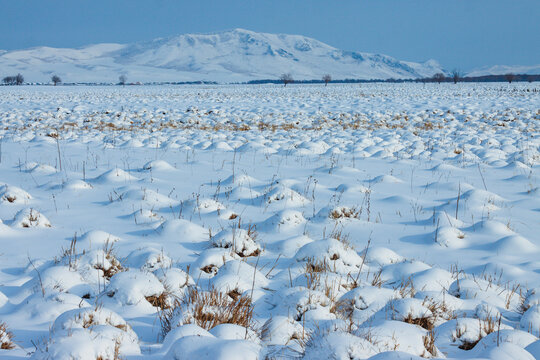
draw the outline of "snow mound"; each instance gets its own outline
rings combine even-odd
[[[176,170],[174,167],[167,162],[163,160],[152,160],[154,161],[147,162],[142,168],[142,170],[149,171],[149,170],[156,171],[171,171]]]
[[[187,336],[179,339],[172,345],[170,350],[164,359],[179,360],[189,360],[193,359],[208,360],[258,360],[259,356],[260,346],[250,341],[244,340],[231,340],[219,339],[215,337],[201,336]]]
[[[72,190],[83,190],[92,189],[93,187],[92,185],[82,180],[70,180],[65,184],[63,185],[65,189]]]
[[[308,360],[327,359],[366,359],[378,353],[379,351],[375,345],[365,339],[346,332],[329,332],[331,333],[315,336],[309,339],[305,350],[304,359]]]
[[[383,266],[400,262],[404,261],[405,259],[392,250],[385,247],[373,247],[367,250],[362,250],[361,255],[364,256],[365,254],[365,259],[368,264],[373,265]]]
[[[130,268],[138,268],[142,270],[149,271],[154,271],[160,269],[170,268],[172,265],[172,261],[162,250],[158,250],[153,248],[146,248],[142,249],[138,249],[133,251],[127,256],[123,262],[124,265]]]
[[[263,274],[250,265],[245,262],[237,260],[232,260],[227,262],[221,267],[216,275],[212,280],[212,283],[215,289],[221,292],[229,294],[234,291],[237,294],[251,293],[252,290],[268,286],[269,281],[267,279]]]
[[[272,189],[266,194],[263,197],[268,204],[280,204],[284,206],[292,207],[301,206],[309,201],[304,197],[295,191],[287,187],[282,185],[278,185]]]
[[[527,331],[537,336],[540,336],[540,305],[534,305],[529,308],[523,315],[520,321],[519,326],[522,330]]]
[[[294,210],[284,210],[275,214],[263,222],[260,226],[261,230],[268,231],[282,231],[284,232],[293,231],[299,227],[306,223],[306,220],[301,212]]]
[[[234,259],[238,257],[231,249],[221,248],[212,248],[206,250],[202,252],[193,265],[195,271],[194,276],[195,277],[201,276],[210,277],[215,275],[221,266],[223,266],[226,262]]]
[[[267,320],[261,328],[261,338],[264,343],[270,345],[287,345],[296,339],[300,339],[305,332],[300,323],[296,322],[295,320],[285,316],[276,316]]]
[[[77,245],[85,249],[102,249],[107,246],[112,246],[121,240],[120,238],[104,231],[98,230],[92,230],[83,234],[77,241]]]
[[[466,235],[463,232],[456,228],[447,226],[445,226],[435,230],[433,234],[436,243],[442,246],[450,248],[461,248],[466,246],[467,242],[465,239]]]
[[[257,256],[262,250],[261,246],[255,242],[254,237],[256,237],[256,233],[250,230],[234,228],[230,230],[223,230],[211,238],[210,242],[213,247],[229,249],[236,254],[241,257]]]
[[[17,212],[11,224],[12,227],[21,228],[50,228],[51,224],[47,218],[37,210],[30,208],[26,208]]]
[[[166,269],[160,269],[154,273],[156,276],[163,285],[165,289],[177,298],[182,298],[185,294],[188,287],[195,285],[195,281],[193,279],[189,274],[182,270],[178,268],[170,268]]]
[[[79,360],[112,359],[117,354],[122,356],[139,355],[140,351],[137,335],[125,321],[117,314],[105,308],[91,308],[87,307],[68,311],[60,315],[53,324],[49,341],[45,349],[39,348],[33,356],[34,359],[42,359]]]
[[[23,190],[17,187],[8,185],[0,186],[0,202],[4,203],[21,204],[27,204],[32,198],[30,194]]]
[[[122,305],[136,305],[142,302],[148,301],[148,298],[153,297],[158,297],[164,293],[165,289],[164,287],[157,277],[151,273],[138,270],[128,270],[128,271],[115,274],[111,279],[109,284],[106,289],[107,296],[114,298]]]
[[[110,184],[127,183],[132,182],[140,180],[139,179],[125,171],[121,169],[117,168],[109,170],[95,178],[93,181],[100,184]]]
[[[335,239],[331,238],[312,242],[305,245],[297,251],[295,257],[298,262],[312,260],[319,263],[325,263],[329,265],[331,269],[335,269],[336,272],[347,273],[357,271],[359,270],[362,263],[362,259],[357,252],[342,242]],[[364,266],[364,270],[367,270],[368,266]]]
[[[537,251],[537,246],[522,236],[516,235],[511,235],[498,240],[493,244],[494,250],[501,254],[508,254],[519,255],[523,253],[532,252]]]
[[[163,240],[170,241],[192,242],[194,243],[206,241],[208,240],[208,230],[197,224],[184,219],[173,219],[171,220],[167,220],[160,225],[157,230]]]

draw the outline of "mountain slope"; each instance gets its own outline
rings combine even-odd
[[[120,74],[126,74],[129,81],[153,82],[173,81],[195,81],[200,80],[224,82],[246,81],[257,79],[274,79],[283,73],[291,73],[295,79],[319,79],[327,73],[338,79],[350,78],[359,79],[415,78],[429,76],[442,71],[440,66],[434,59],[423,63],[405,62],[383,55],[343,51],[311,38],[295,35],[258,33],[241,29],[212,34],[189,34],[126,45],[116,44],[98,44],[75,49],[62,49],[43,47],[0,53],[0,74],[23,73],[27,81],[48,82],[52,73],[57,74],[68,82],[115,82]]]

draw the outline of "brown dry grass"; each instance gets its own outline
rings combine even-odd
[[[165,310],[171,308],[169,299],[170,295],[167,291],[164,292],[158,295],[153,295],[145,297],[145,298],[152,306],[160,308],[161,310]]]
[[[16,196],[7,195],[3,197],[5,198],[4,199],[9,202],[12,203],[14,203],[15,202],[17,198]]]
[[[182,323],[193,323],[207,330],[209,330],[220,324],[235,324],[247,328],[253,327],[253,306],[251,297],[243,295],[236,291],[225,294],[213,289],[209,291],[202,291],[196,288],[191,288],[186,294],[184,298],[175,301],[173,307],[166,309],[160,313],[160,319],[162,330],[162,335],[166,335],[172,328],[175,324],[172,323],[173,319],[178,315],[182,316]]]
[[[496,330],[496,326],[497,322],[494,318],[488,317],[486,321],[479,320],[480,325],[480,329],[477,340],[472,341],[462,340],[462,343],[458,347],[463,350],[469,350],[473,349],[476,345],[483,337],[482,333],[484,332],[486,336],[487,335],[492,333]],[[456,333],[457,338],[461,338],[462,334],[459,328]]]
[[[127,270],[117,258],[114,251],[114,244],[110,243],[107,241],[103,249],[105,253],[105,259],[110,262],[110,266],[105,269],[104,261],[101,263],[94,266],[95,269],[103,271],[103,276],[108,280],[117,273],[122,272]]]
[[[361,113],[330,113],[318,118],[310,118],[306,124],[296,120],[294,115],[284,121],[262,121],[244,120],[236,122],[228,121],[224,123],[217,122],[211,117],[212,111],[203,112],[191,111],[195,117],[186,121],[181,119],[169,120],[165,119],[162,112],[154,113],[152,119],[144,119],[136,112],[115,113],[104,111],[98,111],[83,115],[80,122],[59,121],[53,126],[47,123],[48,116],[41,116],[30,119],[34,121],[19,126],[15,125],[3,127],[7,130],[24,131],[30,128],[35,131],[42,130],[48,136],[55,139],[60,138],[64,132],[78,131],[119,132],[161,131],[171,129],[186,130],[190,131],[197,130],[212,132],[220,132],[227,131],[231,132],[264,131],[272,132],[281,131],[287,132],[296,131],[304,131],[309,132],[329,129],[374,131],[380,129],[409,129],[416,135],[423,131],[434,131],[443,129],[446,123],[456,121],[442,117],[444,114],[434,112],[426,119],[419,121],[411,121],[412,115],[404,113],[379,119],[373,118]],[[505,126],[506,124],[496,117],[483,115],[484,123],[496,126]],[[527,129],[524,131],[533,131],[536,129]],[[469,117],[464,122],[470,121]]]
[[[339,318],[345,320],[351,320],[354,313],[355,307],[355,303],[354,299],[342,299],[344,300],[339,300],[333,303],[332,307],[330,309],[330,313],[334,314]]]
[[[76,316],[79,318],[77,319],[82,320],[82,327],[86,329],[87,329],[95,325],[99,325],[99,324],[95,322],[94,314],[92,313],[82,313]],[[128,326],[124,324],[120,324],[114,325],[112,324],[110,319],[106,319],[107,323],[112,326],[123,331],[127,331],[128,330]],[[98,311],[100,308],[100,306],[96,306],[94,311]]]
[[[435,339],[436,341],[435,335],[433,330],[430,330],[424,337],[423,335],[423,340],[424,346],[427,351],[431,356],[426,355],[428,354],[423,354],[423,357],[426,357],[437,356],[437,349],[435,345]]]
[[[10,350],[15,348],[15,345],[13,341],[13,335],[8,329],[6,324],[1,322],[0,323],[0,340],[3,342],[0,342],[0,349],[6,350]]]
[[[434,326],[434,321],[435,319],[431,316],[425,316],[416,318],[414,317],[410,314],[408,314],[403,320],[403,322],[415,325],[417,325],[427,330],[433,330]]]
[[[200,270],[208,274],[213,273],[217,271],[217,266],[213,264],[210,264],[205,266],[201,268],[200,269]]]
[[[354,218],[359,219],[362,212],[355,207],[350,208],[344,207],[340,207],[342,208],[337,208],[332,210],[328,216],[332,219],[337,220],[341,218]]]
[[[27,219],[28,221],[29,222],[23,221],[22,224],[21,224],[23,228],[29,228],[33,226],[38,222],[40,214],[33,211],[35,210],[31,208]],[[44,224],[44,226],[48,227],[52,227],[51,226],[50,224]]]

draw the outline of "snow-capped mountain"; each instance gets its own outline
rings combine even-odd
[[[291,73],[295,79],[319,79],[325,74],[330,74],[335,79],[400,79],[426,77],[442,71],[441,66],[434,60],[418,63],[400,61],[385,55],[343,51],[311,38],[297,35],[258,33],[241,29],[211,34],[188,34],[125,45],[119,44],[103,44],[91,45],[76,49],[42,47],[11,51],[0,51],[0,76],[22,73],[28,82],[49,82],[52,74],[57,74],[66,82],[116,82],[120,74],[125,74],[129,81],[154,82],[204,81],[233,82],[261,79],[275,79],[284,73]]]
[[[503,65],[499,65],[487,67],[476,69],[467,73],[467,76],[477,76],[498,75],[502,75],[510,73],[517,74],[540,74],[540,64],[536,65],[528,66],[521,66],[517,65],[513,66]]]

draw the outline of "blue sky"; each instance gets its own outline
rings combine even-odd
[[[108,42],[126,43],[185,33],[201,33],[240,28],[263,32],[300,34],[312,37],[344,50],[362,51],[387,54],[402,60],[421,61],[434,58],[448,69],[468,70],[478,67],[498,64],[515,65],[540,64],[540,0],[303,0],[108,0],[0,0],[2,19],[0,23],[0,49],[6,50],[45,45],[57,47],[76,47],[91,43]]]

